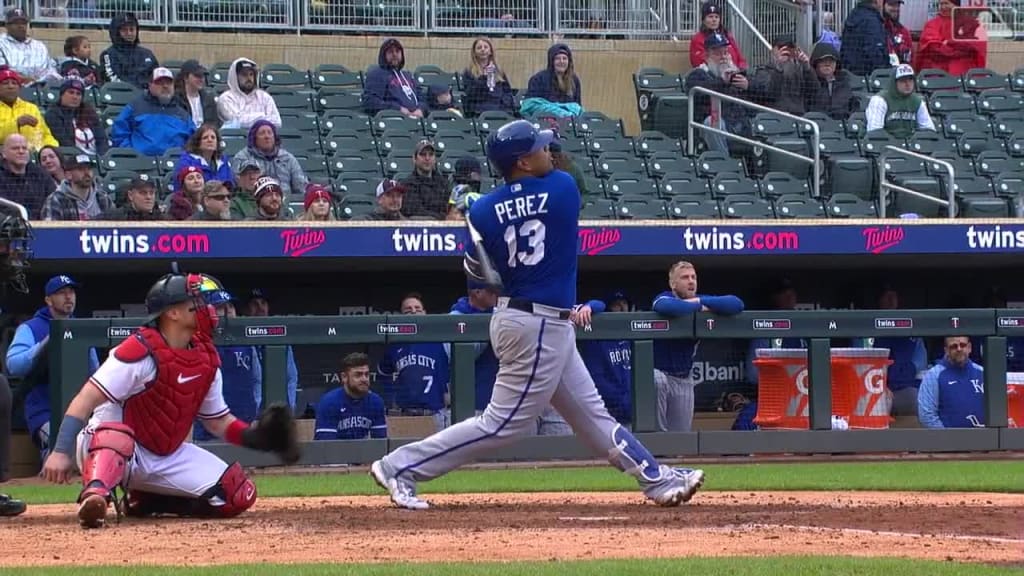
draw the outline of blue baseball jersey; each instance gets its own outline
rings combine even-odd
[[[712,313],[726,316],[738,314],[744,310],[744,301],[733,295],[715,296],[697,293],[698,302],[689,302],[677,296],[671,291],[664,291],[653,298],[652,309],[657,313],[674,317],[678,317],[698,313],[704,306]],[[699,340],[687,339],[675,339],[671,340],[654,340],[654,368],[666,373],[689,377],[693,366],[693,360],[699,346]]]
[[[342,386],[329,391],[322,396],[317,406],[316,415],[314,440],[346,440],[372,438],[387,438],[387,429],[384,402],[380,396],[371,391],[365,397],[358,399],[353,398],[346,393]]]
[[[1007,352],[1006,357],[1008,372],[1020,372],[1024,371],[1024,337],[1006,337]],[[970,339],[972,346],[971,360],[979,364],[983,362],[984,343],[985,337],[971,337]]]
[[[403,343],[390,346],[385,355],[378,363],[377,371],[384,382],[393,382],[395,403],[399,408],[414,409],[440,410],[445,407],[444,397],[448,390],[450,376],[448,355],[445,346],[440,343]]]
[[[632,421],[632,381],[631,358],[631,342],[626,340],[612,340],[604,341],[589,340],[581,342],[581,356],[610,414],[620,423],[627,424]]]
[[[581,196],[573,178],[563,171],[555,170],[542,177],[526,177],[501,186],[477,200],[471,207],[468,217],[482,237],[485,248],[503,282],[505,296],[526,299],[532,302],[569,310],[576,303],[578,216]],[[471,244],[468,252],[475,254]]]

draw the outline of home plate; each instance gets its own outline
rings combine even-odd
[[[557,518],[561,521],[570,521],[593,522],[618,521],[628,520],[630,517],[622,516],[567,516]]]

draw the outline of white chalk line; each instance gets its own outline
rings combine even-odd
[[[561,521],[576,521],[591,522],[614,521],[620,521],[629,520],[629,517],[625,516],[565,516],[557,518]]]
[[[743,529],[747,530],[768,529],[780,529],[801,530],[821,532],[832,532],[855,535],[872,535],[905,538],[935,538],[962,541],[986,542],[1002,544],[1024,544],[1024,539],[989,536],[964,535],[939,533],[935,534],[929,534],[913,532],[891,531],[850,528],[839,528],[807,525],[767,524],[751,523],[725,527],[725,529]]]

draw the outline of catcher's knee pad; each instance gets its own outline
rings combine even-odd
[[[655,482],[661,479],[660,467],[657,461],[649,451],[634,437],[630,431],[618,424],[611,431],[612,447],[609,451],[608,458],[612,465],[620,470],[636,477],[642,482]]]
[[[196,511],[195,516],[228,518],[236,516],[251,507],[256,500],[257,492],[254,483],[245,474],[240,464],[236,462],[230,465],[216,484],[200,497],[200,505]]]
[[[83,462],[82,476],[83,488],[78,501],[91,494],[97,494],[109,499],[113,489],[123,484],[127,478],[128,464],[134,454],[135,446],[134,432],[129,426],[118,422],[108,422],[97,425],[90,438],[86,456]]]

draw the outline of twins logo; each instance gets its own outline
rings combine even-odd
[[[301,230],[290,229],[292,230],[283,230],[280,235],[283,243],[282,252],[291,257],[299,257],[319,247],[325,243],[326,237],[324,230],[311,229]]]
[[[458,322],[457,325],[458,332],[461,334],[465,334],[466,327],[466,323],[464,322]]]

